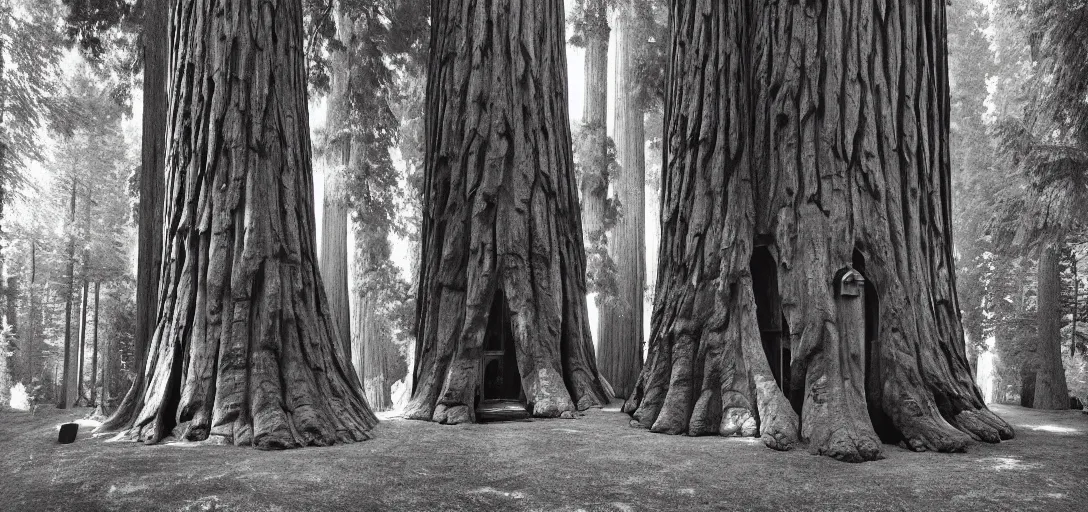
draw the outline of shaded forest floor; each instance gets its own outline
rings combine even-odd
[[[56,444],[58,424],[87,414],[89,410],[60,411],[44,406],[35,413],[0,411],[0,510],[713,510],[1081,510],[1088,498],[1088,416],[1077,412],[1044,412],[999,405],[993,408],[1016,428],[1017,439],[998,445],[975,445],[965,454],[916,453],[885,445],[886,460],[862,464],[845,464],[799,450],[784,453],[771,451],[755,440],[715,437],[692,438],[654,434],[629,427],[627,417],[615,406],[572,420],[542,420],[481,425],[447,426],[396,419],[382,421],[375,440],[348,446],[267,453],[251,449],[171,444],[148,446],[92,438],[88,427],[82,427],[76,444]]]

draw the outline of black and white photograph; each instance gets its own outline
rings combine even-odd
[[[566,511],[1084,511],[1088,503],[1088,0],[0,0],[0,511]]]

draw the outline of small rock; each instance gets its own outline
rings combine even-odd
[[[560,416],[563,419],[574,419],[574,414],[570,411],[563,411]]]

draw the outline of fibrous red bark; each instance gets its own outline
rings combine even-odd
[[[648,359],[631,398],[623,405],[636,424],[658,432],[760,436],[771,448],[786,449],[803,441],[811,451],[850,461],[879,459],[882,441],[901,441],[914,450],[962,451],[972,438],[992,442],[1013,437],[1011,427],[987,409],[968,369],[956,296],[951,245],[947,83],[944,2],[729,2],[671,1],[671,48],[666,103],[661,249]]]
[[[481,359],[487,337],[512,334],[521,389],[533,416],[552,417],[609,402],[596,369],[586,307],[585,262],[567,106],[563,8],[561,0],[501,0],[485,3],[457,0],[443,0],[432,3],[432,37],[427,99],[427,128],[417,347],[412,398],[405,411],[406,417],[448,423],[473,422],[480,385]]]
[[[125,428],[129,437],[153,443],[167,438],[280,448],[366,440],[375,421],[337,335],[317,269],[301,7],[299,0],[268,1],[180,0],[172,12],[173,40],[164,244],[168,251],[162,274],[158,320],[143,383],[138,382],[103,429]]]

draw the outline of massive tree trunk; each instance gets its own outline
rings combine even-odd
[[[1069,395],[1062,358],[1062,352],[1060,330],[1060,292],[1061,280],[1059,262],[1060,243],[1052,242],[1042,249],[1038,265],[1037,282],[1038,289],[1037,316],[1038,325],[1036,357],[1038,365],[1035,377],[1033,408],[1050,409],[1063,410],[1069,408]]]
[[[666,168],[663,179],[662,244],[648,359],[634,391],[624,406],[636,425],[667,433],[761,436],[766,445],[782,450],[804,441],[811,451],[851,462],[881,458],[881,441],[901,441],[914,450],[963,451],[972,438],[992,442],[1013,437],[1011,427],[987,409],[968,369],[956,297],[950,233],[945,3],[940,1],[840,2],[688,2],[672,0],[670,69],[666,97]]]
[[[366,403],[334,327],[317,267],[301,9],[299,0],[274,2],[179,0],[173,12],[172,93],[169,120],[164,247],[170,249],[162,271],[158,323],[150,350],[145,383],[137,383],[104,428],[126,428],[128,437],[154,443],[167,438],[281,448],[366,440],[376,420]]]
[[[346,175],[350,166],[352,154],[352,138],[349,125],[350,101],[350,71],[353,65],[352,50],[355,46],[352,40],[354,36],[353,21],[345,13],[341,2],[336,2],[334,15],[336,22],[337,38],[344,46],[331,52],[329,69],[331,80],[328,104],[327,129],[331,136],[324,181],[323,199],[322,236],[320,259],[321,276],[325,286],[335,330],[344,342],[345,356],[351,361],[351,339],[348,276],[348,254],[347,250],[349,206],[346,195]]]
[[[360,380],[363,384],[368,403],[376,410],[381,411],[391,409],[393,405],[387,379],[386,355],[391,341],[388,330],[378,315],[378,308],[381,297],[380,283],[382,268],[389,260],[391,250],[387,230],[360,225],[356,231],[356,265],[357,299],[354,307],[353,320],[355,328],[353,342],[353,360]]]
[[[609,382],[618,397],[627,398],[641,369],[643,333],[643,293],[645,286],[645,143],[643,109],[638,100],[636,53],[645,42],[645,36],[639,37],[633,0],[627,0],[618,7],[616,20],[615,111],[614,136],[617,158],[621,171],[612,181],[616,197],[621,205],[622,213],[608,241],[609,253],[616,266],[617,298],[612,301],[604,301],[600,309],[597,354],[601,372]]]
[[[167,88],[167,69],[170,64],[169,47],[172,35],[167,0],[146,0],[142,30],[144,78],[142,124],[141,158],[139,189],[136,292],[136,329],[134,343],[135,366],[138,370],[134,385],[143,382],[147,351],[156,326],[159,282],[164,247],[162,237],[166,150],[166,126],[168,111]]]
[[[427,99],[427,132],[417,345],[413,393],[404,416],[446,423],[474,422],[484,344],[509,333],[517,364],[503,370],[504,377],[515,378],[533,415],[547,418],[608,403],[596,366],[587,317],[584,252],[571,148],[566,86],[563,6],[561,0],[498,0],[489,4],[457,0],[443,0],[432,3],[432,37]]]
[[[65,291],[65,328],[64,347],[63,368],[62,379],[57,407],[65,410],[70,404],[69,399],[71,356],[71,319],[72,297],[74,290],[74,266],[75,242],[73,234],[69,231],[68,236],[67,263],[67,285]],[[71,186],[70,203],[68,225],[70,231],[75,222],[77,181],[73,177]]]
[[[609,182],[608,136],[606,128],[608,71],[607,66],[610,31],[607,19],[607,0],[584,0],[584,38],[585,58],[584,62],[585,92],[581,130],[586,141],[583,150],[589,154],[582,155],[584,163],[580,182],[583,236],[591,249],[605,250],[607,198]]]

